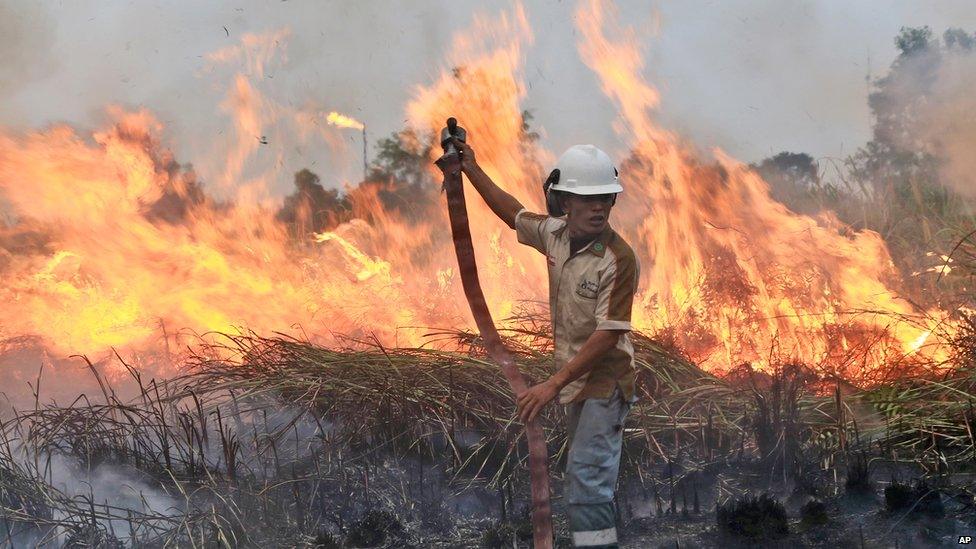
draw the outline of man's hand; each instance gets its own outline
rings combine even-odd
[[[555,398],[561,388],[591,371],[593,367],[606,352],[615,347],[619,339],[627,330],[595,330],[583,345],[577,355],[546,381],[530,388],[517,396],[517,407],[519,416],[523,423],[528,423],[536,417],[542,408]]]
[[[536,385],[528,389],[517,397],[517,408],[519,416],[524,425],[535,419],[542,408],[555,398],[559,390],[559,388],[551,379]]]
[[[496,185],[477,163],[474,151],[470,145],[452,137],[454,147],[458,150],[460,159],[460,169],[483,198],[493,213],[497,216],[511,228],[515,229],[515,218],[517,214],[523,207],[519,201]]]
[[[460,153],[461,163],[462,170],[466,173],[471,169],[477,165],[475,153],[471,146],[466,143],[455,138],[453,138],[453,143]]]

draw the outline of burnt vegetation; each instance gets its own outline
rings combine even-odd
[[[755,497],[748,497],[736,499],[719,505],[717,511],[717,520],[719,531],[734,537],[753,542],[766,542],[786,538],[789,534],[789,527],[787,513],[785,507],[774,498],[766,494]]]
[[[5,443],[0,445],[0,509],[11,540],[57,546],[70,542],[148,547],[199,544],[365,547],[450,546],[461,541],[496,548],[527,543],[528,485],[523,473],[527,455],[505,380],[488,360],[478,338],[464,331],[431,335],[454,340],[461,352],[372,347],[322,348],[297,339],[228,335],[191,357],[189,373],[163,383],[143,379],[131,368],[131,382],[140,388],[135,399],[121,400],[100,373],[105,365],[91,365],[105,392],[65,405],[39,403],[2,424]],[[715,376],[656,344],[653,338],[635,333],[641,397],[628,420],[617,504],[624,534],[635,544],[662,536],[709,546],[759,543],[800,537],[808,543],[841,542],[863,535],[872,543],[907,535],[947,540],[973,510],[971,471],[976,467],[969,401],[975,399],[972,369],[957,369],[949,376],[844,392],[822,390],[824,380],[783,367],[778,375]],[[539,317],[526,313],[518,319],[521,337],[507,341],[527,375],[539,379],[547,370],[548,328]],[[64,475],[104,478],[110,473],[142,493],[126,506],[107,498],[98,483],[65,488]],[[562,471],[566,441],[560,409],[552,406],[542,414],[554,471]]]

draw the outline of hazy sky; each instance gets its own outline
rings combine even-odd
[[[64,120],[90,129],[102,121],[106,103],[149,107],[167,126],[167,141],[182,161],[195,161],[201,146],[228,120],[216,107],[223,92],[206,69],[205,53],[238,43],[240,35],[290,27],[286,63],[270,73],[277,98],[301,104],[311,100],[325,108],[346,112],[365,122],[373,138],[402,127],[403,107],[415,85],[429,84],[443,67],[442,48],[448,47],[453,29],[465,28],[477,12],[493,14],[512,5],[502,1],[235,1],[27,2],[0,0],[0,124],[26,129]],[[866,76],[884,74],[896,53],[892,40],[902,26],[930,25],[937,34],[951,26],[976,31],[976,12],[971,1],[802,1],[798,0],[618,2],[625,20],[645,21],[656,11],[660,17],[659,34],[646,36],[646,78],[662,91],[661,121],[705,147],[720,146],[744,161],[754,161],[783,150],[804,151],[819,157],[843,157],[867,141],[870,131]],[[545,147],[556,153],[575,142],[591,142],[620,155],[626,148],[610,128],[615,114],[593,75],[577,57],[574,1],[526,1],[525,8],[536,39],[525,51],[526,108],[533,110]],[[354,176],[362,168],[351,162],[325,181]],[[349,131],[350,148],[359,148],[358,135]]]

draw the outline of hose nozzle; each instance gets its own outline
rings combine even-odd
[[[466,130],[458,125],[455,117],[448,118],[446,127],[442,129],[440,142],[444,152],[445,156],[459,153],[453,144],[452,137],[464,142],[466,141]]]

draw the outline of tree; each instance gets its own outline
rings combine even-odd
[[[341,214],[351,208],[346,197],[340,197],[338,191],[334,189],[327,190],[321,185],[319,176],[308,169],[303,169],[295,173],[294,179],[295,189],[293,193],[285,197],[283,205],[277,214],[277,220],[292,226],[297,237],[312,232],[319,232],[332,228],[337,224]]]
[[[873,190],[879,197],[899,210],[891,219],[897,223],[906,216],[927,215],[937,217],[952,215],[954,196],[941,179],[940,168],[945,161],[939,143],[933,139],[932,115],[937,112],[939,99],[937,85],[946,55],[969,55],[973,53],[974,37],[958,28],[945,31],[940,44],[928,27],[903,28],[894,41],[900,53],[892,64],[888,74],[874,82],[874,90],[869,97],[869,106],[874,120],[872,140],[849,160],[852,176]]]
[[[411,220],[426,216],[428,207],[437,204],[436,197],[440,189],[440,183],[434,179],[431,164],[433,147],[441,147],[433,134],[419,134],[412,129],[407,128],[378,141],[376,157],[372,163],[367,179],[360,190],[374,190],[385,210],[396,211]],[[520,144],[524,155],[531,157],[535,150],[533,144],[541,136],[531,128],[532,112],[524,109],[520,114],[521,118]],[[459,77],[464,74],[463,68],[455,68],[455,75]]]
[[[826,210],[834,211],[845,222],[852,223],[847,217],[849,206],[852,202],[851,193],[842,189],[835,184],[822,180],[817,162],[807,153],[793,153],[784,151],[751,166],[770,186],[770,193],[773,198],[782,203],[795,212],[810,215],[815,215]]]
[[[170,158],[162,160],[163,167],[169,176],[164,185],[161,196],[150,206],[146,213],[147,217],[152,220],[158,220],[173,224],[181,222],[191,209],[204,203],[208,200],[193,168],[190,164],[182,166]]]
[[[922,280],[909,275],[928,269],[926,253],[949,250],[954,227],[965,223],[968,213],[962,185],[951,178],[947,167],[968,163],[968,147],[958,147],[969,137],[955,112],[967,112],[971,95],[964,85],[970,76],[962,73],[973,68],[976,37],[960,29],[947,29],[939,41],[928,27],[903,28],[894,41],[899,53],[884,76],[874,81],[869,103],[873,121],[872,140],[848,159],[851,181],[866,193],[861,225],[879,232],[886,240],[894,260],[908,280]]]
[[[755,167],[763,177],[768,176],[767,181],[774,178],[788,181],[792,186],[809,188],[818,185],[820,181],[817,165],[813,158],[805,153],[783,152],[768,158]]]
[[[386,138],[380,139],[377,143],[377,153],[370,170],[367,181],[386,181],[393,180],[401,184],[409,186],[417,186],[431,182],[428,172],[431,152],[434,140],[432,136],[420,136],[413,130],[408,128],[395,133]]]
[[[430,169],[432,149],[434,145],[433,135],[419,135],[409,127],[377,142],[378,152],[366,179],[355,192],[375,192],[384,210],[398,213],[408,219],[418,219],[426,215],[427,209],[436,203],[436,194],[439,187],[432,177]]]

